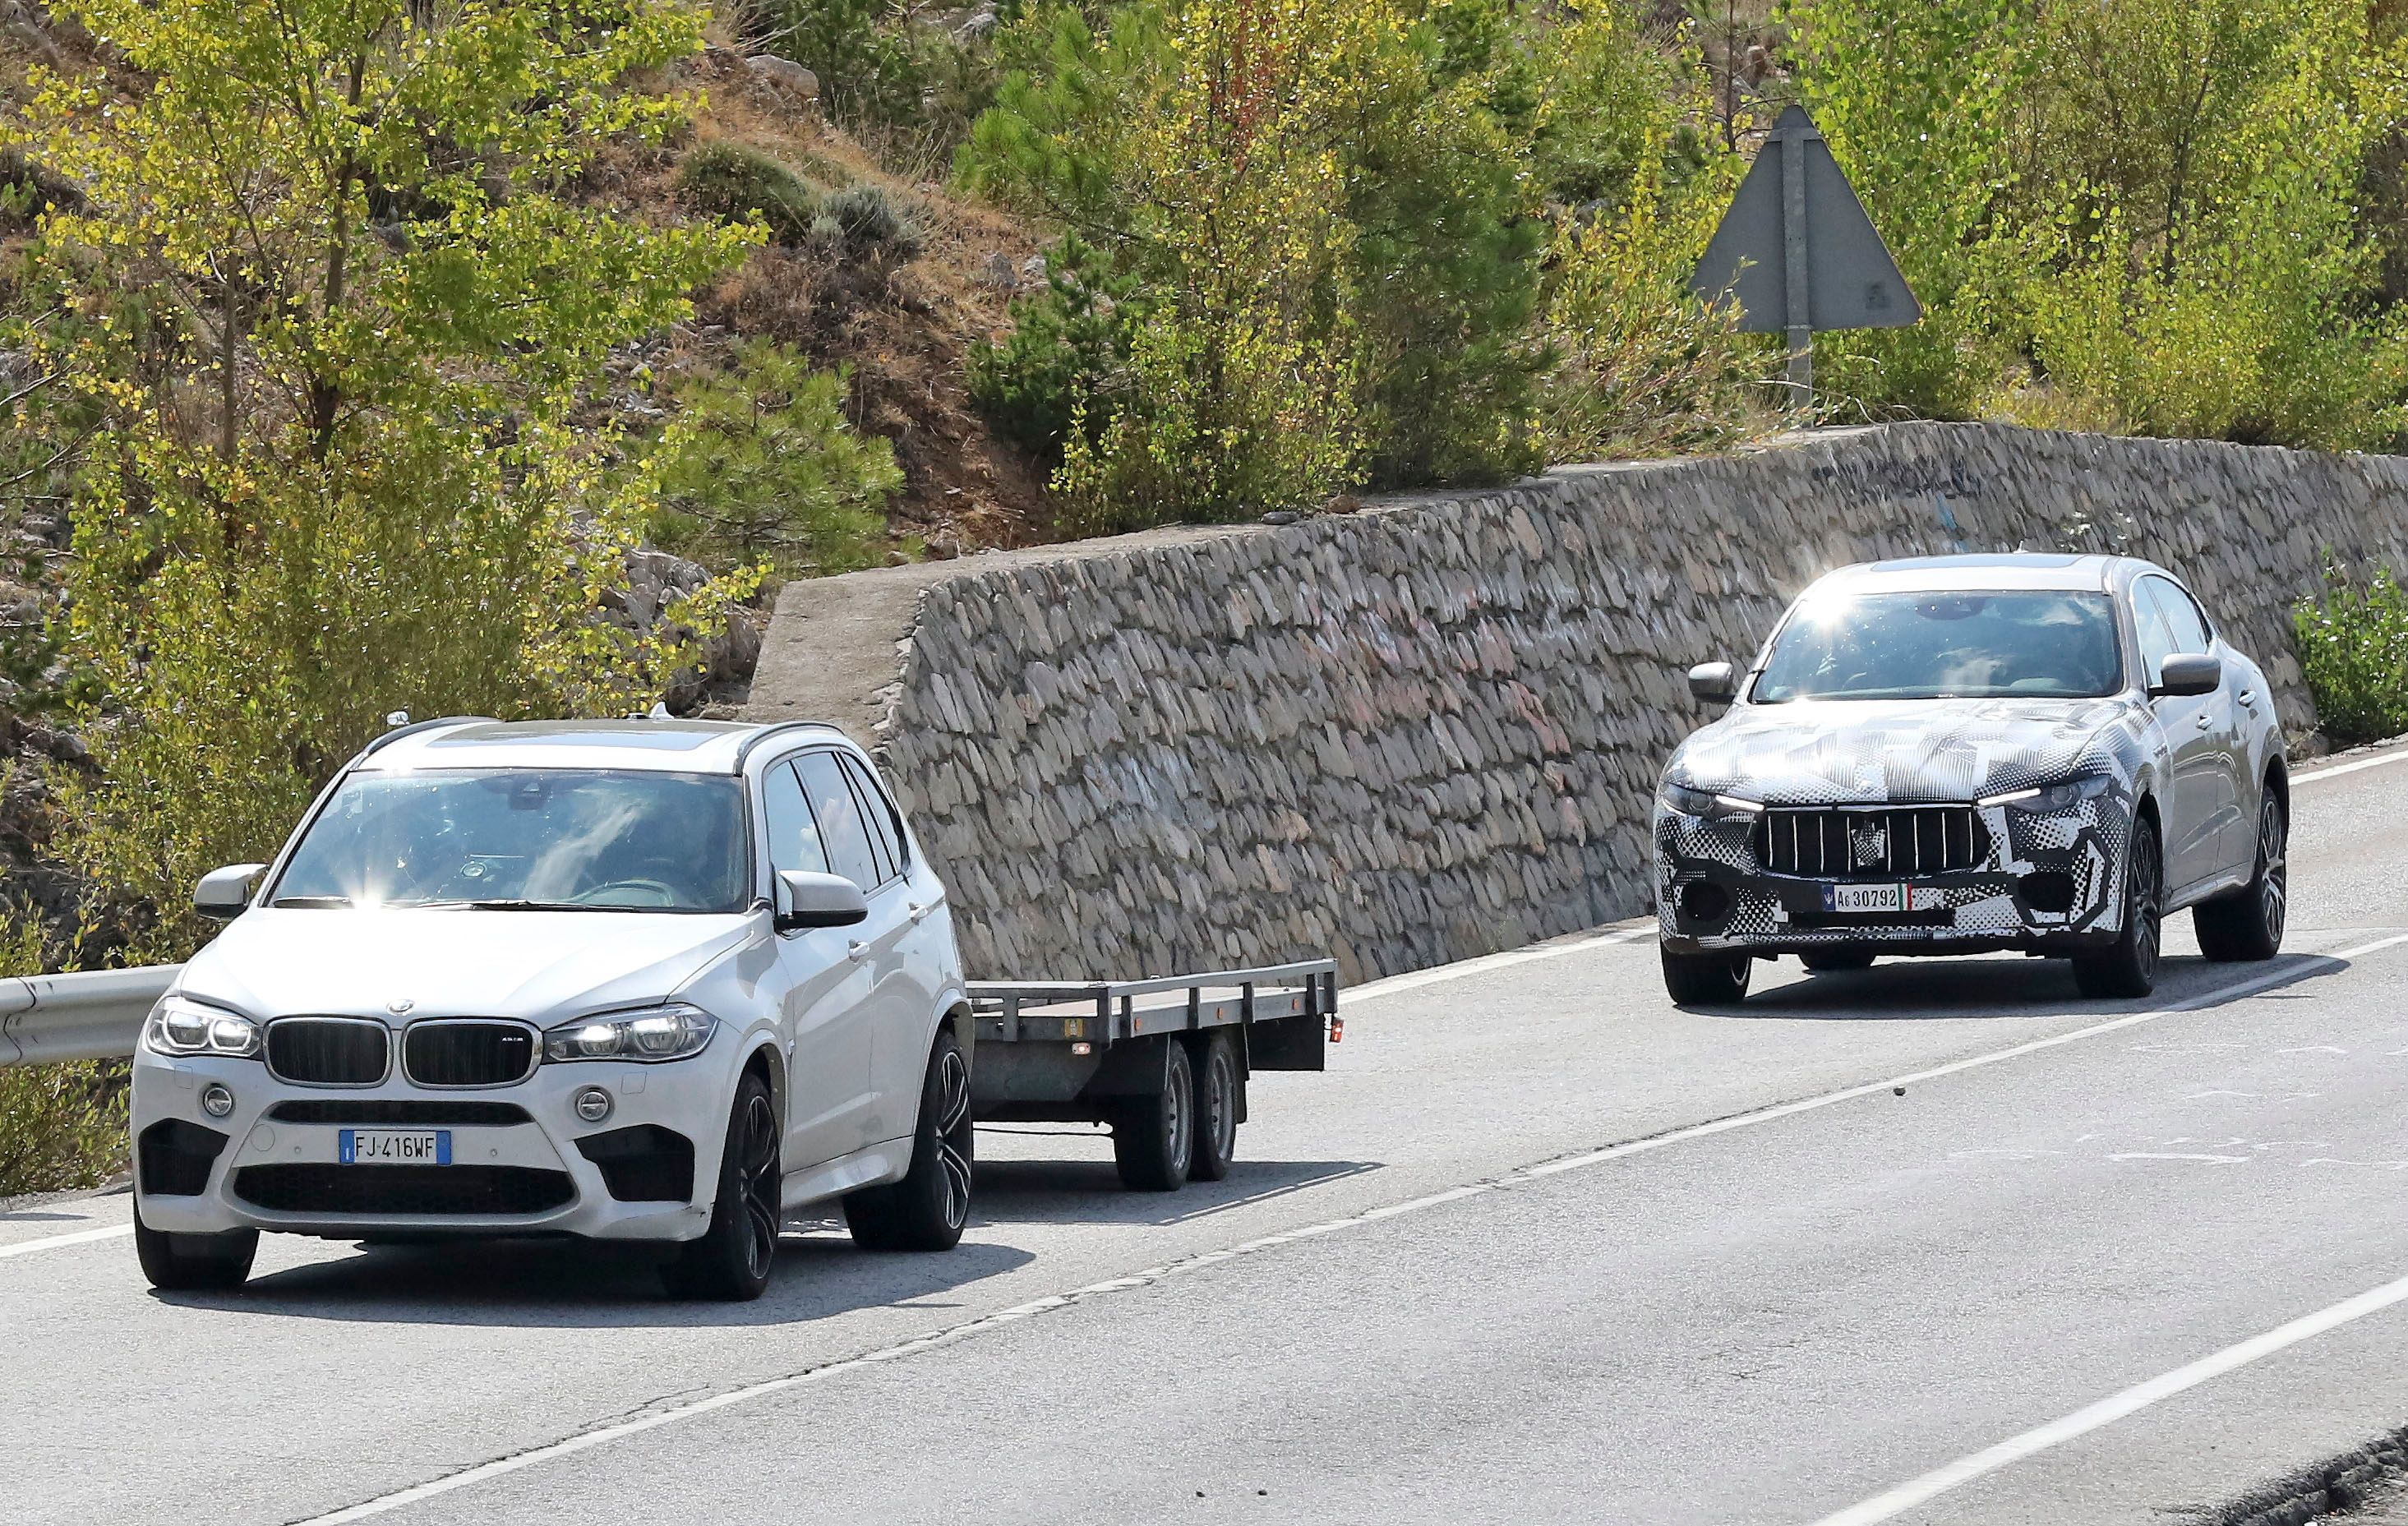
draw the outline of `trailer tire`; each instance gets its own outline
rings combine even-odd
[[[1227,1176],[1233,1160],[1240,1103],[1239,1077],[1233,1048],[1226,1034],[1216,1034],[1202,1041],[1194,1056],[1193,1142],[1188,1176],[1193,1180],[1220,1181]]]
[[[1188,1177],[1194,1147],[1195,1104],[1193,1072],[1185,1045],[1168,1039],[1165,1083],[1157,1094],[1126,1099],[1111,1120],[1115,1164],[1124,1186],[1135,1191],[1173,1191],[1183,1186]]]

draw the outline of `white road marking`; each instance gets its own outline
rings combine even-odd
[[[2247,1162],[2249,1157],[2203,1153],[2170,1152],[2123,1152],[2110,1154],[2105,1158],[2112,1162],[2133,1161],[2153,1161],[2184,1162],[2224,1164]]]
[[[1340,1000],[1341,1011],[1346,1005],[1398,994],[1433,984],[1579,952],[1604,946],[1631,943],[1654,936],[1657,927],[1651,918],[1641,925],[1617,924],[1606,931],[1565,941],[1503,951],[1437,967],[1388,977],[1341,991]]]
[[[2293,785],[2313,782],[2408,761],[2408,748],[2294,775],[2291,780]]]
[[[340,1526],[753,1399],[774,1395],[832,1376],[925,1352],[1020,1320],[1106,1295],[1151,1286],[1184,1272],[1523,1186],[1569,1171],[1658,1150],[1671,1145],[1746,1128],[1989,1064],[2261,991],[2303,973],[2288,963],[2255,977],[2157,1008],[2142,1010],[2084,1028],[1888,1079],[1828,1092],[1525,1167],[1490,1178],[1279,1233],[1035,1300],[852,1358],[741,1387],[588,1431],[295,1522],[289,1526]],[[2405,932],[2326,957],[2349,959],[2408,942]],[[1595,939],[1586,944],[1529,952],[1541,955],[1611,940]]]
[[[129,1235],[133,1233],[133,1225],[128,1224],[53,1235],[0,1246],[0,1260],[44,1249],[62,1248]]]
[[[1865,1502],[1821,1519],[1814,1526],[1869,1526],[1890,1519],[1963,1484],[2108,1425],[2183,1391],[2408,1299],[2408,1277],[2401,1277],[2134,1386],[2063,1418],[1963,1458]]]

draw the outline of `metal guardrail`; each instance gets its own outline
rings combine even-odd
[[[0,979],[0,1066],[64,1061],[130,1057],[134,1052],[144,1019],[180,972],[181,965],[160,965]]]

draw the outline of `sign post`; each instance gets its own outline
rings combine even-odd
[[[1709,301],[1734,300],[1742,309],[1739,326],[1743,332],[1786,332],[1789,353],[1785,378],[1794,407],[1811,411],[1813,401],[1812,335],[1817,330],[1904,326],[1920,320],[1922,308],[1805,109],[1794,104],[1781,112],[1692,278],[1691,288]]]

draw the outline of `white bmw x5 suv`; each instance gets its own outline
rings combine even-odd
[[[787,1212],[839,1197],[855,1240],[871,1248],[945,1249],[957,1243],[968,1213],[972,1155],[968,1005],[945,891],[865,756],[831,727],[657,720],[523,722],[452,720],[392,731],[333,780],[273,863],[234,865],[205,877],[195,904],[231,924],[190,963],[148,1020],[133,1069],[136,1248],[146,1275],[163,1289],[230,1287],[246,1279],[262,1229],[344,1238],[557,1234],[666,1244],[664,1280],[680,1296],[750,1299],[765,1288]]]

